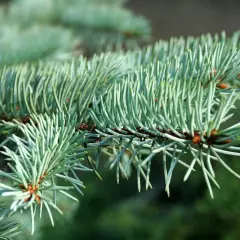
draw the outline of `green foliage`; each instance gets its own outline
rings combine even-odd
[[[83,0],[78,1],[72,0],[68,1],[64,0],[52,0],[48,1],[28,0],[20,0],[22,1],[17,1],[10,6],[8,19],[15,22],[16,19],[20,19],[20,23],[25,24],[32,24],[33,21],[42,22],[56,22],[78,27],[98,29],[105,29],[124,33],[125,32],[134,35],[142,35],[149,34],[149,26],[145,18],[136,16],[129,11],[119,5],[119,1],[98,1],[93,0],[89,1]],[[108,13],[112,11],[112,15]]]
[[[170,184],[175,167],[179,164],[188,169],[183,180],[187,181],[197,162],[202,169],[205,181],[213,198],[212,183],[219,188],[212,165],[215,160],[236,176],[240,177],[226,163],[221,155],[231,155],[240,156],[237,138],[240,133],[239,123],[224,128],[220,126],[233,116],[232,110],[239,95],[238,89],[231,88],[225,89],[218,88],[219,78],[223,75],[225,84],[240,72],[239,53],[237,49],[225,51],[229,46],[222,43],[214,47],[208,46],[194,50],[189,49],[178,57],[170,57],[163,61],[151,62],[145,66],[136,64],[134,57],[136,53],[108,54],[94,57],[90,62],[82,58],[62,64],[62,61],[54,62],[22,65],[15,67],[6,67],[1,71],[2,97],[1,104],[4,117],[2,128],[8,135],[3,143],[4,149],[3,153],[10,162],[11,173],[1,171],[1,175],[7,179],[14,181],[13,185],[8,183],[1,183],[2,197],[4,201],[10,202],[10,209],[14,211],[30,208],[32,219],[32,234],[34,230],[34,223],[39,204],[46,207],[52,224],[54,220],[49,206],[61,212],[55,202],[57,193],[62,193],[74,199],[67,191],[72,187],[58,185],[58,178],[63,178],[80,191],[79,187],[82,183],[74,172],[75,168],[79,170],[88,170],[80,163],[85,160],[97,175],[96,170],[101,160],[101,152],[109,156],[110,168],[116,167],[116,174],[118,183],[121,175],[128,179],[130,174],[129,168],[131,164],[137,171],[138,190],[141,188],[141,176],[146,180],[146,188],[151,187],[150,174],[153,157],[162,155],[166,189],[170,195]],[[16,145],[13,151],[5,145],[12,142]],[[19,137],[14,133],[18,128],[22,131]],[[186,155],[192,155],[192,160],[186,162]],[[61,110],[65,115],[51,115]],[[80,131],[79,139],[74,133],[76,129]],[[210,69],[219,69],[215,74]],[[93,157],[87,154],[93,151]],[[18,121],[10,119],[18,117]],[[122,67],[117,69],[120,62]],[[70,171],[74,177],[69,176]],[[90,127],[90,121],[94,124]]]
[[[36,24],[49,24],[54,27],[59,26],[69,27],[78,40],[75,47],[77,51],[85,51],[86,56],[105,50],[137,47],[139,43],[148,39],[151,32],[149,24],[147,20],[141,16],[136,16],[122,6],[122,1],[117,0],[111,1],[81,0],[77,1],[73,0],[69,1],[65,0],[45,0],[41,1],[37,0],[22,0],[18,1],[14,1],[8,8],[7,14],[0,14],[1,23],[6,23],[14,24],[17,22],[21,27],[26,28]],[[54,42],[53,40],[54,36],[46,42],[46,47]],[[29,37],[25,35],[25,41],[33,43]],[[39,33],[38,38],[42,39],[44,35]],[[55,37],[55,41],[60,39],[59,37]],[[37,43],[34,47],[38,48]],[[93,44],[89,44],[92,40]]]
[[[38,115],[39,116],[33,116],[30,124],[25,125],[17,122],[5,124],[16,127],[20,129],[25,138],[25,140],[13,134],[8,140],[13,142],[19,150],[18,154],[5,146],[2,153],[7,156],[6,160],[12,159],[12,162],[8,164],[11,169],[11,173],[0,171],[0,176],[12,181],[5,184],[1,183],[1,196],[6,197],[5,201],[9,201],[8,197],[15,201],[11,202],[10,210],[14,211],[27,209],[31,212],[32,224],[32,234],[34,231],[34,221],[39,211],[41,217],[43,208],[46,208],[53,226],[54,222],[50,207],[63,214],[56,204],[57,194],[63,194],[74,200],[78,200],[66,192],[73,186],[81,193],[80,187],[83,187],[83,184],[76,175],[75,171],[88,171],[89,169],[83,166],[81,162],[84,158],[85,154],[88,149],[83,147],[84,141],[84,134],[80,134],[75,132],[76,117],[71,116],[71,120],[67,118],[62,114],[58,114],[51,117]],[[59,186],[56,182],[58,178],[63,179],[69,182],[70,186]],[[70,171],[73,176],[70,176]]]
[[[15,222],[10,219],[11,213],[10,211],[6,210],[6,209],[1,207],[0,210],[0,239],[5,240],[11,239],[11,238],[16,236],[17,235],[21,232],[20,226],[19,224]]]
[[[147,20],[136,16],[124,9],[119,1],[106,2],[86,1],[29,1],[23,0],[13,2],[5,19],[11,23],[19,19],[19,23],[12,29],[7,25],[2,25],[2,36],[0,40],[0,84],[1,148],[2,160],[10,169],[0,170],[0,199],[3,204],[3,211],[14,213],[28,213],[31,224],[31,233],[34,233],[36,221],[43,215],[47,215],[54,226],[55,210],[63,214],[60,204],[62,194],[73,200],[78,200],[72,191],[74,189],[81,193],[84,186],[82,180],[82,172],[90,171],[100,178],[101,166],[105,163],[109,169],[116,168],[117,183],[121,177],[128,179],[135,174],[139,192],[142,187],[142,178],[146,189],[154,187],[151,181],[151,172],[156,166],[156,162],[162,165],[166,193],[170,196],[170,184],[179,164],[183,167],[185,182],[199,166],[212,199],[215,193],[213,186],[219,188],[215,166],[216,162],[237,177],[240,178],[226,158],[233,156],[240,157],[240,123],[233,119],[234,113],[238,110],[240,65],[239,31],[228,37],[223,33],[215,36],[205,35],[195,38],[173,38],[168,41],[160,41],[141,50],[112,52],[94,56],[90,59],[83,57],[73,57],[72,47],[73,41],[79,34],[83,44],[89,40],[89,33],[103,34],[103,38],[87,44],[93,51],[106,44],[104,33],[110,34],[106,39],[113,42],[105,48],[111,49],[114,44],[120,47],[137,45],[140,39],[149,36],[150,32]],[[2,223],[2,236],[12,237],[17,229],[16,223]],[[135,217],[127,223],[134,227]],[[181,208],[177,214],[182,215]],[[67,29],[58,26],[63,24]],[[5,217],[2,211],[0,217]],[[131,44],[126,43],[130,38]]]
[[[47,27],[35,26],[27,29],[21,30],[17,27],[9,26],[5,26],[2,30],[2,37],[0,40],[0,65],[17,64],[26,61],[35,61],[42,58],[48,57],[60,50],[63,51],[69,51],[70,48],[71,50],[72,40],[71,34],[68,30],[60,28]]]

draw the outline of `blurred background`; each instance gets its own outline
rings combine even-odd
[[[127,6],[135,12],[142,14],[150,20],[154,37],[159,38],[167,39],[173,36],[189,36],[187,35],[197,36],[209,32],[213,34],[224,30],[229,34],[239,29],[240,15],[239,13],[240,9],[240,0],[129,0]]]
[[[129,180],[122,179],[117,185],[114,170],[101,169],[102,181],[93,176],[83,175],[82,178],[87,188],[83,191],[85,196],[80,199],[79,205],[74,205],[70,202],[66,202],[64,206],[67,213],[65,218],[60,217],[54,229],[49,225],[48,220],[39,225],[39,234],[28,239],[36,239],[44,240],[57,239],[61,240],[66,239],[73,240],[77,239],[112,240],[198,240],[206,239],[240,240],[240,193],[240,183],[238,179],[232,176],[220,166],[215,166],[217,178],[222,190],[214,189],[215,200],[210,198],[201,170],[194,173],[187,182],[183,184],[184,169],[177,168],[172,181],[170,199],[164,189],[164,179],[161,161],[154,161],[151,177],[153,190],[137,192],[137,178],[134,172]],[[148,19],[153,33],[142,31],[142,24],[141,20],[135,31],[130,31],[126,28],[121,27],[123,33],[120,37],[120,41],[123,46],[130,49],[161,39],[168,39],[173,36],[196,36],[207,33],[219,33],[224,29],[229,35],[240,28],[240,0],[234,0],[130,0],[125,3],[124,8],[131,10],[133,14],[140,15]],[[88,57],[103,50],[107,41],[114,39],[106,37],[101,46],[93,40],[99,40],[98,35],[93,36],[93,32],[86,28],[80,30],[79,37],[84,32],[84,37],[81,41],[77,41],[68,49],[64,53],[74,49],[74,54],[83,54]],[[19,13],[20,4],[16,9],[9,7],[9,1],[2,1],[4,8],[4,16],[9,16],[9,12],[15,16]],[[227,162],[232,163],[236,171],[240,172],[239,158],[228,158]],[[47,55],[62,58],[69,57],[58,51]],[[46,55],[51,50],[43,48],[41,57]],[[32,60],[39,59],[39,54],[37,58],[33,53],[28,57]],[[240,113],[236,113],[233,121],[239,121]],[[116,49],[118,45],[114,42],[109,49]],[[20,62],[19,58],[14,56],[11,61]],[[62,45],[66,47],[69,40],[65,39]],[[137,43],[133,37],[141,39]],[[45,38],[50,35],[46,30]],[[14,21],[19,21],[21,14]],[[20,221],[24,223],[24,219],[20,217]],[[70,19],[65,24],[70,25]],[[22,238],[27,240],[27,234]],[[34,8],[30,11],[39,11]],[[9,17],[4,17],[4,22]],[[150,39],[144,37],[150,35]],[[51,41],[51,35],[47,41]],[[34,18],[35,14],[29,18]],[[119,37],[114,40],[119,41]]]

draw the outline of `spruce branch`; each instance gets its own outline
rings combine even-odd
[[[213,35],[207,34],[202,35],[199,37],[189,37],[185,38],[181,37],[179,38],[173,37],[168,40],[160,40],[153,44],[148,46],[143,49],[134,51],[130,51],[129,57],[133,59],[132,60],[137,66],[142,65],[148,65],[150,62],[155,64],[159,61],[161,62],[165,62],[176,57],[180,59],[184,60],[184,56],[189,49],[193,53],[199,51],[199,48],[206,50],[206,52],[201,54],[207,54],[209,57],[213,53],[218,45],[224,46],[224,48],[219,50],[216,54],[217,57],[219,53],[223,56],[228,54],[235,49],[239,49],[240,45],[239,44],[240,31],[235,31],[232,36],[226,36],[225,32],[218,34]]]
[[[144,17],[135,15],[122,6],[122,1],[111,1],[81,0],[77,1],[73,0],[68,1],[64,0],[45,0],[41,1],[37,0],[23,0],[19,1],[15,1],[9,5],[8,14],[0,15],[1,22],[6,22],[15,23],[17,21],[20,26],[25,28],[35,24],[42,24],[59,25],[71,28],[72,31],[79,40],[77,46],[75,53],[83,52],[91,57],[94,52],[100,52],[100,50],[106,50],[114,49],[118,50],[123,47],[127,49],[137,47],[141,42],[145,42],[149,40],[149,36],[151,32],[150,26],[148,22]]]
[[[8,124],[15,124],[21,131],[24,137],[23,139],[15,135],[10,136],[10,140],[17,146],[15,152],[4,145],[2,153],[7,157],[8,164],[11,169],[10,173],[0,171],[0,176],[4,178],[6,183],[0,183],[1,193],[1,201],[8,202],[10,211],[30,211],[32,220],[32,234],[34,231],[34,222],[37,216],[38,210],[41,218],[43,207],[47,210],[50,220],[54,224],[52,209],[56,210],[60,213],[63,214],[57,205],[57,194],[63,194],[71,199],[78,200],[67,192],[73,188],[82,193],[80,188],[85,187],[74,171],[91,171],[82,164],[87,150],[83,146],[85,140],[84,133],[80,134],[75,131],[75,126],[77,121],[76,117],[64,115],[62,112],[51,116],[44,115],[33,115],[30,123],[24,124],[14,120],[14,123],[5,123]],[[68,186],[64,186],[58,185],[59,178],[71,184]]]
[[[148,36],[150,33],[150,28],[148,23],[145,18],[134,16],[131,12],[127,10],[122,8],[105,5],[101,5],[97,6],[90,3],[91,4],[86,4],[84,8],[70,7],[64,13],[61,17],[62,23],[69,25],[74,25],[80,27],[86,27],[94,29],[98,29],[114,31],[122,33],[129,36]],[[112,14],[108,14],[111,10]]]
[[[0,210],[0,239],[5,240],[10,240],[14,237],[21,233],[21,229],[19,224],[11,220],[11,211],[8,210],[1,207]]]
[[[160,77],[155,77],[145,73],[127,78],[121,83],[114,84],[108,94],[100,97],[100,101],[95,100],[93,107],[90,112],[93,121],[96,125],[95,133],[103,140],[111,138],[108,148],[110,148],[113,155],[111,167],[117,166],[117,181],[119,178],[119,170],[124,175],[126,175],[121,163],[121,158],[126,150],[131,152],[135,156],[134,147],[140,146],[148,149],[147,158],[140,160],[140,167],[137,172],[142,173],[142,169],[146,170],[143,176],[147,182],[147,187],[149,181],[150,163],[157,154],[163,153],[165,160],[169,155],[171,163],[170,169],[166,171],[166,190],[169,194],[169,186],[173,170],[178,162],[188,168],[184,181],[188,178],[196,162],[202,168],[204,176],[210,192],[213,197],[210,181],[218,187],[211,165],[211,160],[218,161],[228,170],[236,176],[238,176],[233,170],[228,167],[218,153],[230,155],[240,156],[240,148],[235,145],[240,132],[238,124],[230,130],[220,128],[222,124],[232,117],[232,113],[229,114],[239,96],[239,92],[234,89],[222,92],[217,89],[216,82],[217,80],[209,82],[204,88],[202,83],[208,82],[209,71],[206,67],[203,73],[200,65],[206,65],[202,58],[199,65],[201,69],[196,68],[195,74],[189,75],[191,68],[185,68],[185,65],[177,65],[175,60],[175,68],[172,62],[167,63],[161,67],[157,73]],[[194,158],[189,166],[184,160],[184,155],[189,152]],[[213,61],[218,61],[214,56],[209,61],[209,66],[213,66]],[[229,70],[234,63],[229,61],[227,66]],[[176,70],[172,74],[169,78],[170,70]],[[209,169],[206,168],[205,161],[207,161]],[[117,152],[117,146],[122,146]],[[150,144],[146,144],[145,141],[150,141]],[[101,142],[96,145],[101,146]]]
[[[0,41],[0,56],[1,54],[0,63],[1,66],[8,65],[17,64],[22,62],[31,61],[36,61],[40,59],[52,56],[59,50],[67,52],[72,48],[73,37],[70,31],[59,27],[35,26],[31,27],[27,29],[22,29],[17,26],[4,25],[0,27],[2,34]]]
[[[1,81],[0,86],[1,95],[0,102],[0,111],[1,119],[5,121],[11,121],[15,118],[25,123],[29,122],[29,117],[32,113],[36,114],[45,113],[49,114],[54,113],[59,110],[72,114],[77,113],[79,122],[83,121],[87,114],[88,106],[92,100],[92,95],[106,88],[115,81],[119,81],[123,75],[127,73],[128,69],[120,55],[116,60],[110,54],[108,57],[104,56],[94,57],[90,62],[82,58],[67,62],[63,64],[61,61],[57,62],[40,62],[37,64],[24,64],[12,67],[5,67],[0,70]],[[3,131],[8,126],[3,125]]]
[[[224,33],[215,36],[205,35],[198,38],[173,38],[169,41],[161,41],[143,50],[102,54],[89,60],[83,57],[73,60],[58,60],[38,62],[34,64],[28,63],[10,67],[5,64],[37,59],[50,53],[60,43],[54,39],[60,37],[62,33],[47,38],[49,43],[38,49],[38,42],[30,45],[39,55],[22,53],[25,47],[22,40],[20,48],[13,46],[17,57],[5,59],[4,66],[0,70],[0,99],[1,133],[6,134],[0,146],[10,169],[9,171],[0,171],[3,180],[0,184],[0,200],[7,206],[9,211],[30,213],[33,233],[38,212],[41,218],[44,209],[54,225],[54,210],[63,213],[59,205],[59,194],[77,201],[70,191],[75,188],[80,194],[84,186],[77,172],[90,171],[100,176],[97,171],[103,154],[109,157],[107,164],[110,169],[116,168],[116,178],[119,183],[120,177],[129,178],[132,171],[136,168],[138,188],[140,192],[144,179],[146,189],[153,188],[150,181],[152,164],[158,156],[163,165],[166,191],[170,196],[170,186],[175,169],[179,164],[187,170],[182,180],[186,181],[199,165],[211,196],[213,197],[213,186],[219,188],[215,172],[215,163],[218,163],[238,178],[240,177],[229,165],[224,156],[240,156],[240,123],[225,127],[233,115],[235,104],[239,98],[239,78],[240,68],[239,45],[239,31],[229,38]],[[90,32],[98,29],[116,33],[127,38],[142,37],[149,34],[146,21],[133,15],[121,8],[116,8],[116,2],[107,6],[94,6],[92,1],[80,15],[75,12],[77,0],[71,0],[71,7],[64,16],[61,8],[69,1],[61,1],[55,10],[49,0],[45,13],[40,8],[35,12],[31,12],[34,21],[49,22],[59,21],[69,25],[84,28],[91,27]],[[99,13],[97,22],[88,15],[89,12]],[[10,225],[8,232],[10,236],[16,225]],[[31,39],[33,35],[29,34],[21,39]],[[32,6],[36,7],[36,1],[32,1]],[[97,153],[94,159],[90,153]],[[10,9],[9,18],[13,17]],[[29,16],[23,19],[23,24]],[[62,179],[68,185],[62,184]],[[186,159],[190,154],[191,160]]]

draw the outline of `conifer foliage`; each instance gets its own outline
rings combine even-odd
[[[110,169],[115,169],[118,183],[121,177],[129,178],[132,171],[136,171],[139,192],[144,184],[146,189],[151,188],[151,166],[153,161],[159,161],[163,166],[166,188],[166,192],[170,196],[170,185],[175,169],[179,165],[187,171],[182,180],[187,180],[193,172],[201,170],[210,194],[213,198],[215,187],[219,188],[214,169],[221,166],[240,179],[240,175],[233,170],[227,156],[240,156],[240,122],[231,123],[232,116],[238,111],[240,76],[240,53],[239,42],[240,32],[236,32],[231,36],[227,36],[223,33],[214,35],[203,35],[199,37],[173,38],[168,41],[161,41],[134,51],[132,46],[139,47],[143,39],[149,39],[150,33],[149,23],[145,18],[136,16],[124,8],[122,1],[112,0],[81,0],[59,1],[18,0],[10,3],[1,13],[0,40],[0,104],[1,128],[0,213],[0,239],[10,239],[24,229],[13,220],[16,213],[29,214],[31,221],[31,233],[34,234],[36,224],[43,215],[47,215],[53,226],[56,213],[65,214],[59,206],[62,194],[71,201],[78,201],[73,189],[81,195],[86,184],[81,181],[81,174],[94,174],[101,179],[101,162],[106,160]],[[88,48],[92,51],[112,51],[89,57]],[[93,40],[89,46],[89,35]],[[79,52],[76,56],[76,47]]]

